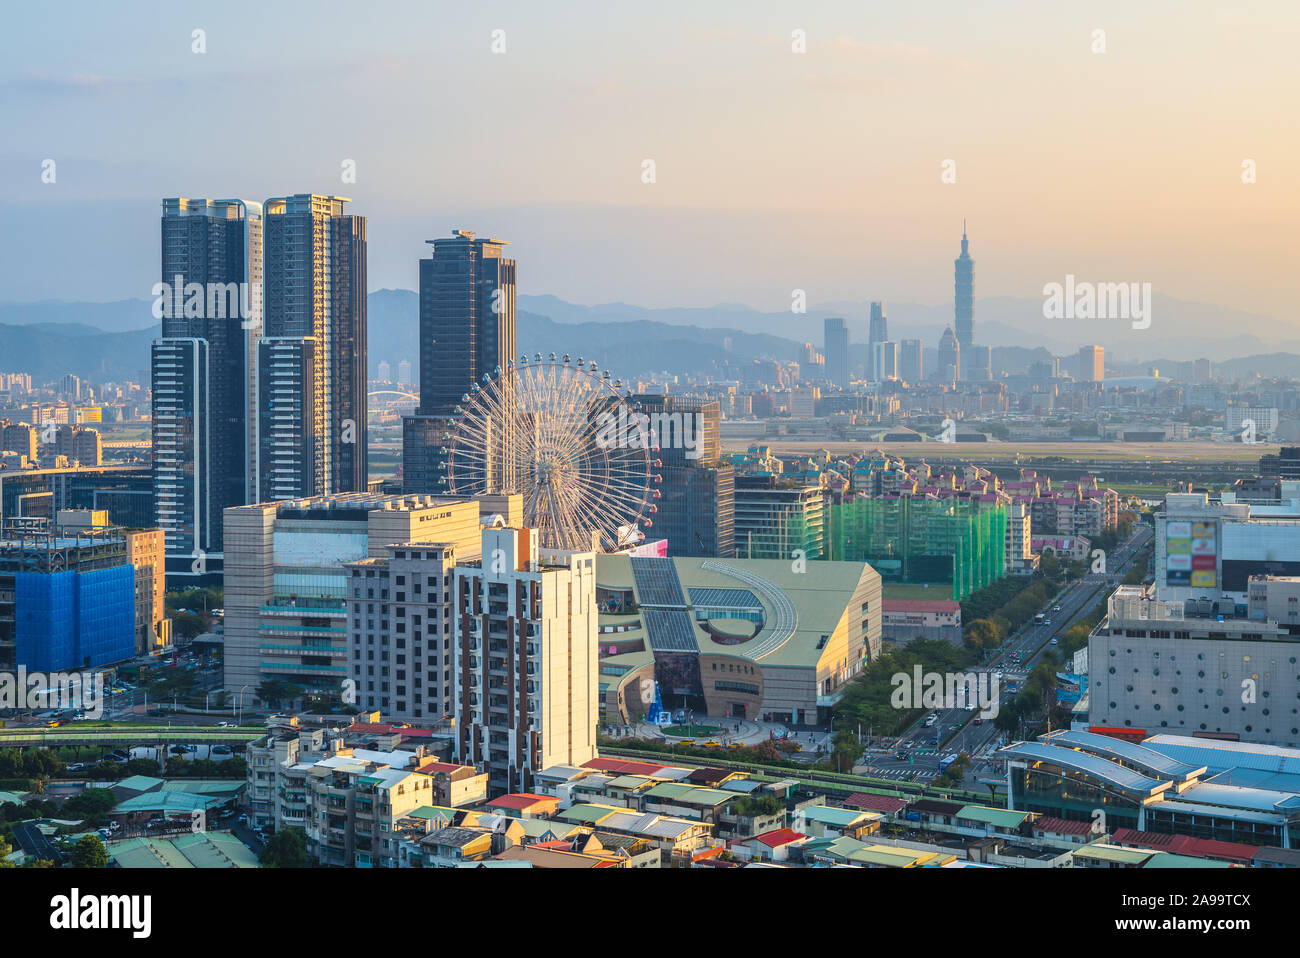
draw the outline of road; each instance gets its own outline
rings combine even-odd
[[[1029,624],[1007,639],[989,665],[973,671],[980,673],[993,672],[1000,680],[999,706],[1015,695],[1008,686],[1020,687],[1029,672],[1055,649],[1050,642],[1086,617],[1112,588],[1108,582],[1117,581],[1131,568],[1135,558],[1151,541],[1153,533],[1150,527],[1140,523],[1130,537],[1107,558],[1106,572],[1091,573],[1067,585],[1044,612],[1046,622]],[[975,760],[967,774],[966,787],[978,788],[978,779],[996,770],[983,760],[1004,737],[989,718],[981,718],[980,710],[953,708],[932,710],[905,732],[892,749],[874,749],[862,759],[868,775],[908,781],[928,781],[936,776],[941,759],[964,751]],[[896,750],[907,754],[905,759],[896,758]],[[931,716],[938,716],[932,725],[925,724]]]

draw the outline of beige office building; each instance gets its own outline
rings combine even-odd
[[[374,634],[389,635],[391,622],[379,608],[389,598],[382,586],[355,598],[349,591],[349,564],[368,557],[388,557],[388,546],[397,543],[441,543],[454,548],[456,556],[477,556],[480,505],[472,499],[352,493],[234,507],[225,510],[225,687],[236,705],[255,706],[258,687],[267,679],[278,679],[306,692],[340,694],[350,707],[348,624],[350,613],[375,622]]]

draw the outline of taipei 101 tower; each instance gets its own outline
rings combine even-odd
[[[963,348],[971,346],[973,341],[973,270],[974,262],[969,255],[965,220],[963,220],[963,231],[960,257],[954,261],[955,285],[955,334],[958,341]]]

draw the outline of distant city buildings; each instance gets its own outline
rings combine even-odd
[[[1077,354],[1077,360],[1078,378],[1084,382],[1101,382],[1105,379],[1104,364],[1104,347],[1097,345],[1090,345],[1080,348]]]
[[[849,355],[849,332],[845,319],[836,317],[824,319],[824,348],[826,377],[831,384],[842,389],[848,388],[850,378]]]
[[[965,221],[963,219],[963,230],[960,256],[954,262],[954,328],[957,341],[962,348],[970,347],[973,343],[973,311],[974,293],[973,274],[974,262],[969,255]],[[940,366],[945,365],[941,359]]]
[[[953,382],[961,378],[961,344],[951,327],[947,327],[941,337],[939,345],[938,368],[936,372],[940,380],[947,383]]]

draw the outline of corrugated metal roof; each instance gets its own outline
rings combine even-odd
[[[1197,738],[1165,734],[1159,734],[1145,740],[1143,745],[1177,760],[1192,764],[1205,765],[1213,774],[1236,768],[1300,775],[1300,750],[1278,746]]]
[[[1198,777],[1206,771],[1205,765],[1188,764],[1156,750],[1109,736],[1089,732],[1063,730],[1044,737],[1041,741],[1049,744],[1081,749],[1090,753],[1117,760],[1136,766],[1140,769],[1181,782]]]
[[[998,750],[995,755],[1005,759],[1018,759],[1035,762],[1045,762],[1088,774],[1104,781],[1119,790],[1138,796],[1156,795],[1168,789],[1172,783],[1150,778],[1110,760],[1070,748],[1026,742],[1009,745]]]

